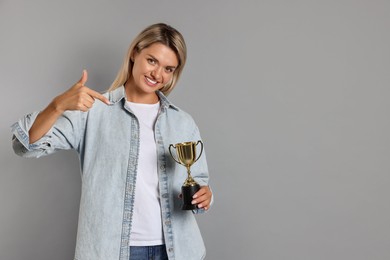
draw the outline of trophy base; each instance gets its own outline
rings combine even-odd
[[[182,186],[181,190],[182,190],[183,201],[182,210],[192,210],[197,209],[197,205],[195,204],[191,204],[193,195],[200,189],[200,185],[198,184],[196,184],[192,186]]]

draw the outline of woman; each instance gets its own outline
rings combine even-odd
[[[180,188],[186,176],[184,167],[174,162],[168,151],[169,145],[189,141],[196,141],[201,139],[198,129],[191,116],[172,104],[166,97],[177,83],[186,61],[186,46],[182,35],[175,29],[165,24],[154,24],[142,31],[134,40],[130,46],[121,69],[108,92],[102,95],[85,86],[88,74],[84,70],[81,79],[66,92],[56,97],[43,111],[30,114],[13,125],[13,146],[16,153],[25,157],[39,157],[64,149],[75,149],[79,155],[82,173],[82,188],[75,258],[76,260],[121,259],[149,259],[148,254],[156,255],[156,259],[204,259],[205,249],[202,238],[192,211],[181,210]],[[206,160],[203,154],[191,168],[194,179],[201,185],[201,189],[194,195],[192,203],[197,205],[196,213],[203,212],[209,209],[212,198],[212,194],[208,186],[209,179]]]

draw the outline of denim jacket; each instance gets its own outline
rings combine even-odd
[[[139,124],[137,119],[126,104],[124,86],[106,94],[112,105],[107,105],[101,102],[95,102],[94,106],[87,112],[75,111],[66,111],[47,134],[33,144],[29,144],[28,132],[36,117],[38,112],[27,115],[12,126],[13,138],[13,147],[16,154],[26,157],[38,158],[63,149],[73,149],[78,152],[81,166],[82,187],[80,203],[79,219],[75,255],[75,260],[128,260],[130,251],[129,242],[132,223],[134,192],[137,175],[137,167],[139,144]],[[162,93],[158,92],[161,104],[160,110],[155,126],[155,137],[156,143],[160,198],[164,239],[169,259],[184,260],[194,260],[205,259],[205,247],[194,214],[204,210],[191,211],[181,210],[181,201],[178,197],[181,191],[181,187],[187,176],[185,167],[174,162],[169,153],[169,145],[189,141],[201,140],[198,128],[190,115],[170,103]],[[199,159],[191,168],[191,173],[194,178],[201,186],[208,185],[209,179],[205,153]]]

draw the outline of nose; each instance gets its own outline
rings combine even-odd
[[[160,80],[161,79],[162,71],[162,67],[159,66],[155,68],[151,73],[151,74],[156,80]]]

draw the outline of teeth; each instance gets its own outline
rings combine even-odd
[[[153,84],[156,84],[157,82],[158,81],[154,81],[147,77],[146,76],[147,81]]]

